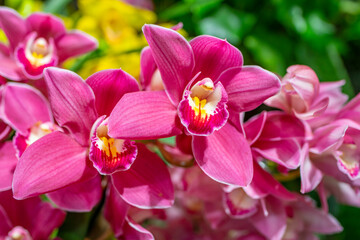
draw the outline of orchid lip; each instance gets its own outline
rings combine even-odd
[[[214,87],[213,81],[209,78],[204,78],[203,80],[199,81],[189,90],[185,90],[183,98],[179,105],[178,111],[181,122],[187,129],[189,133],[194,135],[205,136],[210,134],[224,126],[229,116],[227,109],[227,94],[221,83],[217,83]]]
[[[27,147],[44,136],[51,133],[55,131],[62,131],[62,129],[58,126],[52,122],[44,122],[38,121],[30,128],[28,133],[26,136],[19,134],[21,133],[16,133],[16,134],[13,140],[16,147],[18,156],[20,157]]]
[[[134,141],[121,139],[117,139],[111,138],[108,134],[108,119],[104,120],[104,116],[98,119],[94,125],[92,133],[91,143],[89,155],[90,160],[93,162],[94,167],[98,170],[100,174],[104,175],[108,175],[120,171],[124,171],[129,169],[136,158],[137,154],[137,148]]]
[[[339,149],[340,154],[341,155],[337,156],[338,164],[339,169],[347,175],[351,179],[357,179],[360,175],[360,160],[358,156],[357,146],[354,144],[343,144]]]

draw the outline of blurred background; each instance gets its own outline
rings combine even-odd
[[[314,69],[321,81],[337,81],[343,79],[347,81],[342,90],[352,98],[360,91],[360,1],[342,0],[312,1],[308,0],[165,0],[127,0],[122,2],[118,0],[48,0],[44,1],[26,0],[2,0],[0,3],[15,9],[25,17],[35,11],[49,12],[58,16],[63,19],[68,29],[79,29],[92,35],[99,40],[99,49],[80,58],[69,60],[63,66],[77,72],[84,78],[99,70],[111,68],[121,68],[138,78],[139,72],[140,50],[147,45],[141,31],[142,25],[146,23],[154,23],[170,27],[182,21],[183,29],[179,32],[189,39],[202,34],[207,34],[227,39],[231,43],[240,49],[244,56],[245,65],[258,65],[281,76],[285,74],[288,66],[295,64],[302,64],[307,65]],[[321,239],[360,239],[360,209],[336,204],[334,199],[329,198],[330,212],[336,216],[345,228],[344,232],[333,236],[321,237]],[[90,217],[73,214],[75,221],[90,221]],[[288,187],[298,189],[300,185],[296,182],[288,183]],[[69,235],[71,231],[71,222],[64,226],[69,228]],[[317,200],[317,193],[312,193],[311,197]],[[6,41],[5,35],[0,35],[1,41]],[[85,232],[88,225],[84,225]]]

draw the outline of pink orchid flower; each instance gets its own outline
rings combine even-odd
[[[188,42],[178,33],[170,29],[152,25],[144,25],[143,30],[156,64],[159,70],[165,87],[165,91],[142,92],[131,93],[124,96],[115,107],[109,119],[109,135],[116,138],[153,139],[178,135],[185,131],[185,133],[192,136],[192,147],[197,163],[206,174],[220,182],[243,186],[248,185],[252,177],[252,161],[250,149],[242,134],[230,123],[231,118],[237,119],[239,112],[251,110],[258,106],[266,99],[276,93],[279,89],[279,79],[273,74],[259,67],[251,66],[242,67],[243,61],[241,52],[224,40],[209,36],[200,36]]]
[[[253,117],[243,124],[244,132],[253,152],[254,157],[259,160],[266,159],[274,162],[288,169],[294,169],[298,168],[304,156],[302,149],[302,146],[306,140],[309,130],[307,130],[307,125],[296,117],[283,112],[277,111],[265,112],[265,111],[260,114]]]
[[[65,213],[58,209],[53,208],[50,203],[42,202],[40,198],[36,197],[20,201],[13,199],[11,191],[7,191],[3,192],[0,192],[0,239],[11,240],[15,239],[30,240],[48,240],[52,232],[62,224],[65,219]]]
[[[319,80],[315,72],[310,67],[302,65],[293,65],[288,68],[286,74],[281,81],[282,85],[281,92],[265,101],[267,105],[281,109],[290,114],[294,114],[299,118],[307,120],[319,116],[325,111],[329,104],[329,96],[319,93],[320,85]]]
[[[45,136],[27,147],[20,159],[14,174],[13,190],[15,198],[21,199],[49,192],[49,198],[65,209],[84,211],[91,209],[101,197],[101,175],[108,175],[121,196],[127,203],[144,208],[151,207],[167,207],[171,205],[173,200],[173,189],[168,171],[162,160],[155,154],[151,152],[142,144],[137,144],[127,139],[113,139],[107,133],[107,120],[104,115],[109,115],[112,109],[120,98],[126,93],[139,90],[136,80],[121,70],[107,70],[99,72],[89,77],[85,82],[77,75],[69,71],[56,68],[49,68],[44,71],[45,79],[48,89],[50,105],[57,123],[63,128],[65,132],[55,131]],[[86,191],[82,199],[77,198],[76,193]]]
[[[42,77],[43,69],[50,66],[58,66],[68,58],[86,53],[97,48],[97,41],[89,35],[79,31],[73,31],[67,32],[63,23],[59,18],[49,14],[39,13],[35,13],[24,19],[16,12],[12,9],[4,7],[0,7],[0,26],[8,38],[9,46],[1,44],[0,51],[0,75],[11,80],[18,81],[28,79],[38,79]]]

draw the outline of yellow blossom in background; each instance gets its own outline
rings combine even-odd
[[[156,23],[156,15],[151,11],[139,8],[133,6],[118,0],[79,0],[78,3],[81,16],[78,21],[76,27],[77,28],[86,32],[92,35],[98,39],[104,38],[111,49],[112,50],[118,52],[140,49],[146,45],[141,33],[141,27],[146,23]]]

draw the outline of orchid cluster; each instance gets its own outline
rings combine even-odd
[[[283,78],[258,66],[244,66],[242,53],[225,40],[206,35],[195,37],[189,42],[177,32],[179,25],[171,29],[150,24],[144,25],[142,29],[148,45],[141,52],[139,81],[122,69],[107,69],[94,73],[85,80],[74,72],[61,68],[64,61],[71,57],[87,53],[97,48],[97,40],[82,32],[66,30],[61,20],[49,14],[35,13],[24,19],[12,9],[0,7],[0,26],[8,38],[8,45],[0,44],[0,73],[1,77],[0,100],[0,239],[13,240],[60,239],[57,229],[63,224],[66,212],[87,212],[97,209],[96,217],[104,221],[112,233],[106,239],[222,239],[229,240],[264,239],[318,239],[318,234],[332,234],[342,231],[342,226],[328,211],[327,197],[334,196],[339,203],[360,207],[360,196],[358,190],[360,183],[360,94],[347,103],[347,96],[340,91],[344,81],[320,83],[316,74],[310,67],[302,65],[290,66]],[[282,183],[300,177],[300,185],[297,190],[286,188]],[[317,191],[321,204],[321,208],[306,193]],[[249,118],[249,112],[261,106],[269,106],[262,112]]]

